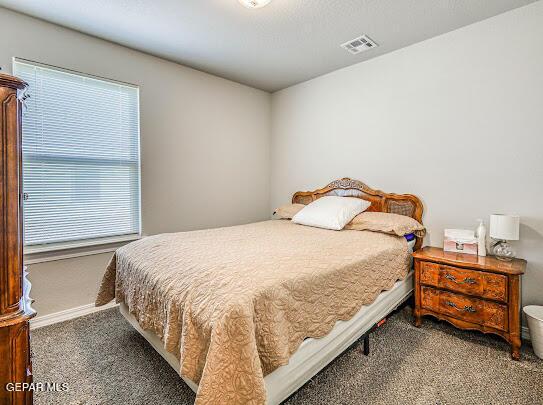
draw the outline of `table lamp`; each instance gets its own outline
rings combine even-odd
[[[495,240],[493,247],[493,252],[496,257],[501,260],[508,261],[512,260],[515,256],[515,252],[507,242],[511,240],[519,240],[519,229],[520,217],[515,215],[492,214],[490,217],[490,237]]]

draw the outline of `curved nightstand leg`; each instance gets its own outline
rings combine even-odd
[[[511,356],[513,360],[520,360],[520,352],[521,342],[520,338],[513,338],[512,342],[511,343]]]
[[[415,326],[418,328],[422,326],[422,317],[419,312],[415,309],[413,312],[413,313],[415,320]]]

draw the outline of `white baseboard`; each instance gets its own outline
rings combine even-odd
[[[97,307],[93,304],[89,304],[42,316],[38,316],[30,321],[30,328],[31,330],[39,328],[61,322],[77,318],[86,315],[108,309],[118,306],[114,301],[101,307]]]
[[[523,340],[526,340],[531,341],[530,335],[529,332],[529,328],[526,326],[522,326],[521,329],[521,335]]]

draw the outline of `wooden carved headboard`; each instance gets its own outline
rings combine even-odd
[[[323,196],[335,196],[354,197],[361,198],[371,203],[371,205],[366,211],[393,213],[408,216],[413,218],[422,224],[423,206],[422,202],[417,196],[409,194],[394,194],[372,189],[362,182],[348,178],[344,178],[333,181],[323,188],[312,191],[302,192],[304,191],[296,192],[292,198],[292,203],[308,204]],[[422,245],[422,238],[418,238],[414,249],[419,249]]]

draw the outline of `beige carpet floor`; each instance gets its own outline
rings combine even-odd
[[[287,404],[523,404],[532,405],[543,404],[543,361],[536,358],[528,344],[522,348],[523,361],[515,362],[510,359],[508,346],[501,340],[475,332],[458,331],[448,324],[428,319],[419,330],[413,326],[410,312],[405,310],[396,314],[381,328],[372,334],[371,354],[366,358],[356,345],[344,353],[290,398]],[[35,382],[68,383],[68,390],[63,392],[36,392],[35,405],[56,404],[144,404],[148,405],[173,404],[192,404],[195,396],[170,367],[124,319],[116,308],[63,323],[35,330],[32,334]]]

